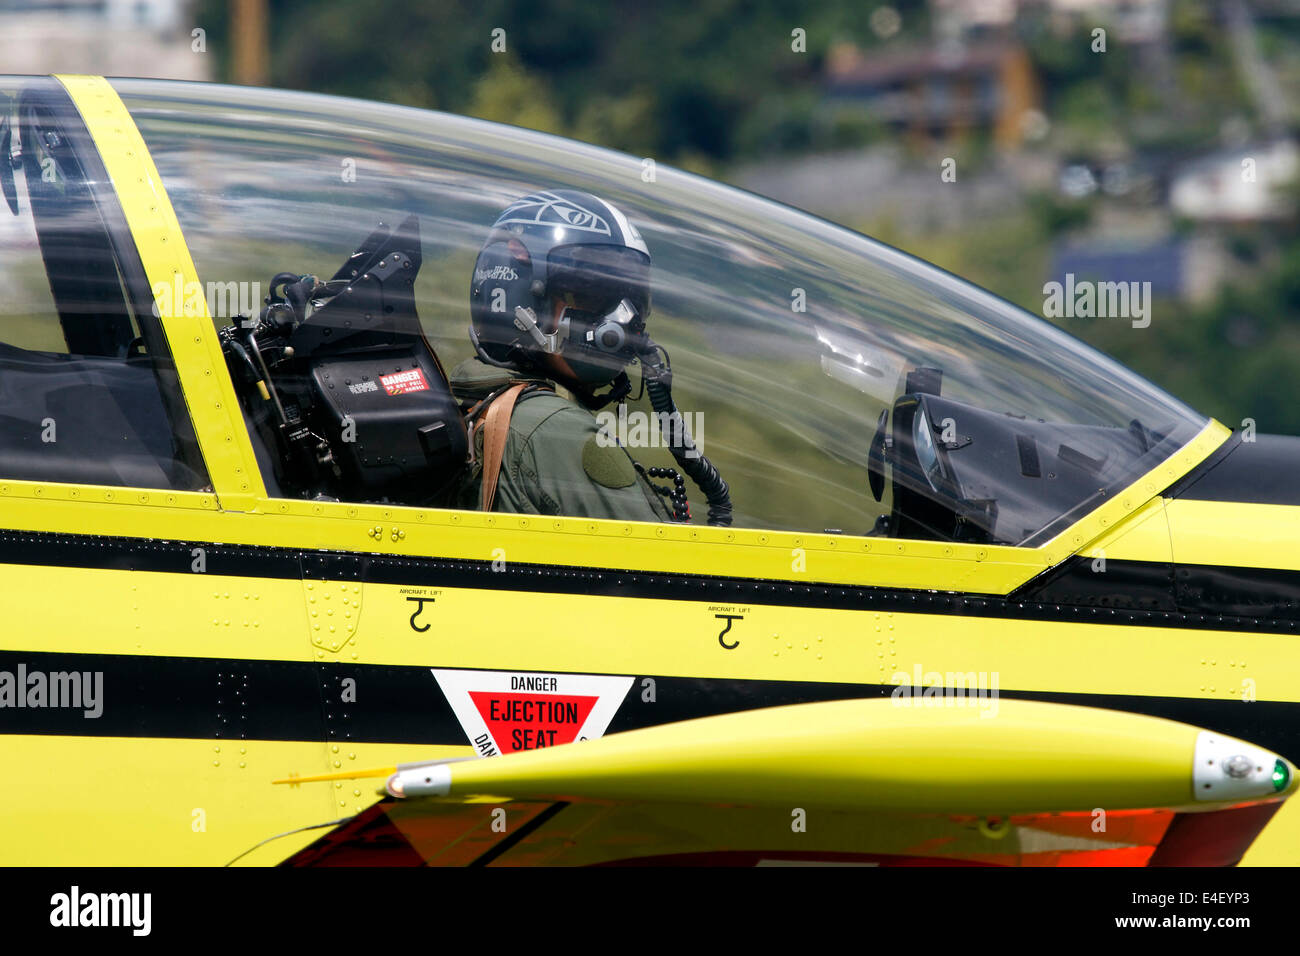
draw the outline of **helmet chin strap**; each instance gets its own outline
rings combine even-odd
[[[479,359],[487,364],[500,368],[515,371],[515,366],[511,363],[495,359],[489,355],[483,347],[476,331],[471,324],[469,331],[469,337],[476,354]]]
[[[613,402],[621,400],[631,392],[630,380],[625,370],[621,371],[612,381],[610,390],[602,395],[595,394],[595,389],[570,380],[562,382],[582,405],[589,410],[597,410]],[[469,333],[470,340],[478,358],[487,364],[513,372],[526,372],[530,370],[520,368],[517,362],[504,361],[492,358],[483,347],[475,330],[471,326]],[[555,377],[555,370],[542,367],[532,362],[531,370],[548,377]]]
[[[625,371],[620,371],[610,384],[610,390],[602,395],[596,395],[594,389],[565,383],[578,401],[589,410],[594,411],[604,407],[612,402],[620,401],[628,395],[631,391],[630,379]]]

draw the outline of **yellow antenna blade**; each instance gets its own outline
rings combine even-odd
[[[283,784],[296,785],[308,782],[319,782],[366,778],[386,778],[396,772],[397,767],[391,767],[305,776],[298,776],[292,774],[288,777],[271,781],[276,785]]]

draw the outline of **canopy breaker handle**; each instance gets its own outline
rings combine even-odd
[[[658,360],[662,349],[647,338],[646,348],[640,355],[645,388],[651,404],[658,415],[665,443],[684,474],[690,477],[709,503],[707,524],[717,526],[730,526],[732,522],[732,506],[728,485],[711,462],[698,451],[671,394],[671,367],[665,351],[663,363]]]

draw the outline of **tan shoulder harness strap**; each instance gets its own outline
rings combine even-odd
[[[515,404],[522,392],[529,387],[528,382],[511,386],[490,404],[485,414],[482,427],[484,431],[482,483],[481,488],[481,511],[488,512],[492,510],[501,469],[503,464],[504,452],[509,432],[509,425]]]

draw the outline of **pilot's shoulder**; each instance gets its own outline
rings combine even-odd
[[[598,430],[596,420],[589,412],[577,404],[547,389],[537,389],[525,393],[516,405],[511,418],[511,431],[526,441],[542,440],[564,435],[585,435]]]
[[[449,383],[454,395],[463,400],[467,399],[474,400],[484,397],[512,381],[512,371],[489,365],[472,357],[459,363],[452,371],[449,377]]]

